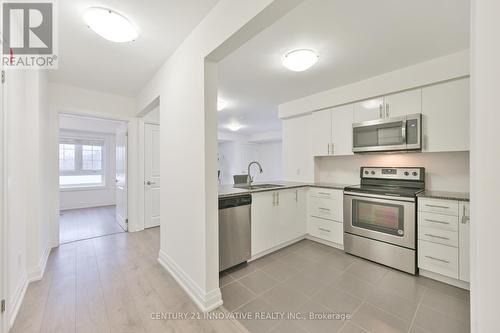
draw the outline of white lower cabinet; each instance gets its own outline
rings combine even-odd
[[[328,189],[320,188],[313,188],[309,193],[309,198],[308,202],[309,206],[308,212],[308,232],[311,236],[343,246],[343,190]]]
[[[439,274],[451,278],[468,282],[469,278],[469,207],[468,203],[455,200],[445,200],[439,199],[419,198],[418,203],[418,267],[427,271]]]
[[[286,189],[275,191],[252,193],[251,223],[251,252],[252,256],[258,255],[284,243],[305,235],[306,231],[306,197],[307,188],[298,188],[294,189]]]

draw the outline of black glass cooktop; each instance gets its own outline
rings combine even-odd
[[[395,196],[408,197],[415,197],[419,192],[423,191],[422,189],[409,187],[391,186],[366,185],[365,185],[353,185],[345,188],[345,192],[351,192],[372,194],[381,195]]]

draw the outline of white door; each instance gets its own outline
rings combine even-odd
[[[460,202],[459,207],[459,268],[459,279],[465,281],[470,282],[470,262],[469,258],[470,246],[470,216],[469,203],[464,202]]]
[[[354,120],[353,111],[354,113],[354,108],[353,104],[346,105],[340,106],[332,109],[332,121],[331,125],[332,131],[332,150],[331,154],[338,156],[349,155],[353,155],[352,148],[352,124]]]
[[[354,122],[361,122],[363,121],[379,119],[384,117],[383,110],[384,98],[382,97],[372,99],[358,102],[354,104]]]
[[[145,228],[155,227],[160,225],[160,126],[155,124],[145,124],[145,148],[144,146],[145,155]]]
[[[385,108],[384,112],[386,117],[393,117],[404,116],[410,114],[421,113],[421,108],[422,104],[421,95],[422,89],[418,88],[413,90],[406,91],[389,95],[385,97]]]
[[[127,194],[127,124],[125,123],[118,128],[116,135],[116,205],[116,220],[125,231],[128,230],[128,214],[127,205],[128,205]]]
[[[331,110],[322,110],[324,111],[313,112],[311,120],[312,122],[312,133],[311,131],[312,144],[313,156],[325,156],[330,155],[331,133]]]

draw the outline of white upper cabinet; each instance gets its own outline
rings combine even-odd
[[[330,109],[316,112],[313,113],[311,131],[313,156],[352,155],[352,128],[354,107],[352,103]]]
[[[331,125],[332,139],[332,144],[331,148],[333,155],[337,156],[348,155],[353,155],[352,148],[352,124],[354,121],[354,105],[352,104],[342,106],[338,107],[332,109],[331,117],[332,121]]]
[[[360,122],[370,120],[374,120],[379,119],[385,117],[383,116],[384,98],[382,97],[376,98],[355,103],[354,104],[354,122]]]
[[[386,118],[393,117],[404,116],[410,114],[421,113],[422,106],[421,93],[421,89],[414,89],[389,95],[385,97],[385,104],[383,112]]]
[[[312,147],[313,156],[325,156],[330,155],[331,145],[331,110],[324,110],[312,113],[311,129]]]
[[[465,78],[438,84],[422,88],[423,140],[423,147],[422,151],[429,152],[460,151],[465,151],[469,150],[469,79]]]

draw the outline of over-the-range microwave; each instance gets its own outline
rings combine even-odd
[[[417,151],[422,149],[422,116],[421,113],[397,117],[353,123],[352,127],[353,139],[353,145],[352,152],[357,153],[382,152],[399,151]]]

